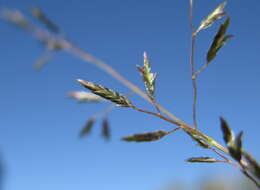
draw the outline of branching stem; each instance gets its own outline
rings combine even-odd
[[[197,99],[197,95],[196,76],[203,70],[207,67],[207,65],[203,66],[199,71],[195,73],[194,61],[194,57],[195,41],[196,35],[194,34],[193,27],[192,16],[193,0],[190,0],[190,24],[192,33],[190,62],[192,75],[193,97],[193,119],[194,127],[187,124],[174,115],[161,105],[151,101],[147,95],[139,88],[135,85],[129,81],[119,73],[112,67],[101,60],[98,59],[93,56],[79,47],[75,45],[70,41],[60,36],[57,36],[39,28],[30,23],[22,26],[23,29],[33,35],[36,39],[45,44],[48,48],[52,47],[54,51],[58,46],[58,50],[62,50],[89,63],[95,65],[103,71],[107,73],[114,78],[130,89],[144,99],[152,104],[155,104],[157,109],[164,113],[167,117],[164,116],[160,113],[156,113],[148,111],[132,106],[132,108],[138,111],[155,116],[179,127],[169,132],[174,132],[180,128],[184,130],[187,134],[191,135],[195,135],[200,137],[206,141],[209,145],[209,149],[217,154],[225,160],[222,161],[232,165],[236,166],[221,153],[215,149],[217,149],[229,155],[228,150],[212,138],[199,131],[197,126],[196,109]],[[260,188],[260,184],[247,172],[246,165],[242,160],[240,163],[241,171]],[[11,14],[10,12],[6,15],[0,13],[0,18],[5,19],[16,24],[20,24],[13,19],[17,18],[15,17],[11,19],[6,17]]]

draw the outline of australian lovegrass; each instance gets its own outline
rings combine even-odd
[[[242,142],[242,131],[236,137],[231,130],[227,122],[221,118],[221,125],[222,131],[226,145],[226,147],[223,146],[214,139],[201,132],[197,120],[197,83],[196,79],[208,66],[211,61],[216,57],[218,52],[223,46],[233,35],[225,35],[228,28],[230,21],[229,17],[221,24],[213,40],[212,44],[207,53],[206,64],[200,69],[196,70],[194,61],[196,36],[202,31],[214,24],[216,20],[223,18],[226,14],[225,10],[226,2],[222,3],[207,16],[202,21],[199,27],[195,28],[193,22],[193,0],[189,0],[190,6],[191,46],[190,62],[191,68],[191,77],[193,89],[193,103],[192,110],[193,126],[191,126],[174,115],[158,103],[154,101],[155,83],[156,74],[151,73],[151,68],[146,53],[144,56],[144,66],[138,68],[142,76],[146,89],[145,93],[138,87],[129,81],[109,65],[88,53],[77,46],[71,41],[59,35],[61,31],[59,27],[46,16],[40,9],[36,8],[31,10],[33,15],[46,26],[45,30],[40,28],[31,22],[18,10],[13,11],[6,9],[0,13],[0,18],[14,24],[34,36],[36,39],[45,44],[47,49],[55,55],[60,51],[64,51],[85,61],[93,64],[109,74],[131,90],[149,102],[156,106],[159,112],[157,113],[145,110],[137,106],[132,104],[126,96],[122,95],[115,91],[100,85],[78,79],[78,82],[93,93],[122,107],[127,107],[143,113],[151,115],[177,126],[172,132],[167,132],[162,130],[153,132],[137,134],[122,138],[122,140],[140,142],[158,140],[167,135],[179,129],[183,130],[196,142],[202,147],[216,153],[221,159],[212,158],[203,156],[190,158],[186,161],[192,162],[215,163],[226,163],[236,167],[260,189],[260,168],[256,160],[243,149]],[[93,126],[95,120],[90,119],[81,132],[81,135],[84,136],[89,133]],[[109,136],[109,127],[105,120],[103,120],[103,136]]]

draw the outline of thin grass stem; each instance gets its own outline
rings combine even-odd
[[[197,87],[196,80],[193,76],[195,72],[194,56],[195,54],[195,46],[196,36],[194,31],[193,20],[193,0],[190,0],[189,9],[189,19],[191,34],[191,40],[190,57],[190,61],[189,59],[191,70],[191,76],[193,92],[193,96],[192,111],[192,117],[195,130],[196,129],[198,129],[197,118]]]

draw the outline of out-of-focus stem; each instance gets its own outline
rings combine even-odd
[[[198,129],[197,118],[197,91],[196,78],[193,77],[193,76],[195,72],[194,57],[195,49],[195,45],[196,35],[194,31],[193,20],[193,0],[190,0],[189,9],[189,19],[191,34],[191,43],[190,58],[191,76],[193,92],[193,96],[192,113],[192,117],[195,130],[196,129]]]

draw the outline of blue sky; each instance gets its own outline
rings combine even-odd
[[[5,172],[4,189],[9,190],[24,189],[29,190],[80,189],[108,190],[127,189],[144,190],[158,189],[179,181],[190,184],[200,181],[206,176],[227,176],[233,179],[243,177],[237,170],[222,164],[210,165],[188,164],[183,161],[191,156],[213,156],[210,152],[200,149],[183,132],[179,131],[157,142],[140,144],[122,142],[119,138],[131,134],[159,130],[159,129],[170,130],[172,126],[158,119],[124,108],[116,108],[108,116],[112,129],[112,142],[105,142],[100,137],[100,122],[96,123],[92,133],[88,138],[80,140],[77,135],[88,118],[109,104],[78,104],[66,97],[67,92],[84,89],[74,80],[79,78],[99,83],[123,93],[128,93],[127,89],[118,82],[92,65],[65,53],[57,54],[39,73],[33,70],[33,63],[45,53],[42,47],[27,34],[1,21],[0,52],[1,69],[0,74],[1,93],[0,120],[0,152]],[[72,1],[28,0],[21,1],[9,0],[0,0],[0,7],[17,8],[29,15],[27,10],[33,6],[39,7],[60,26],[70,39],[88,52],[105,61],[116,69],[128,79],[143,89],[143,83],[135,67],[142,64],[142,56],[144,51],[148,52],[153,71],[158,72],[156,95],[158,102],[188,123],[192,123],[191,118],[192,91],[190,77],[189,55],[190,35],[188,20],[188,1],[147,1],[143,0],[129,1],[109,0],[84,1],[76,0]],[[202,131],[222,142],[222,137],[219,125],[219,116],[225,117],[235,132],[244,131],[244,147],[259,160],[260,154],[258,150],[260,130],[259,126],[260,92],[259,83],[260,79],[259,28],[259,1],[253,0],[246,3],[241,1],[229,1],[226,9],[231,18],[229,33],[236,35],[219,53],[217,57],[207,69],[198,78],[199,97],[198,104],[198,116],[199,126]],[[205,63],[205,55],[220,22],[219,20],[215,25],[199,34],[197,40],[195,60],[197,68]],[[217,0],[205,1],[195,1],[194,10],[194,23],[197,27],[201,20],[222,1]],[[136,95],[130,98],[136,105],[151,110],[153,108]]]

